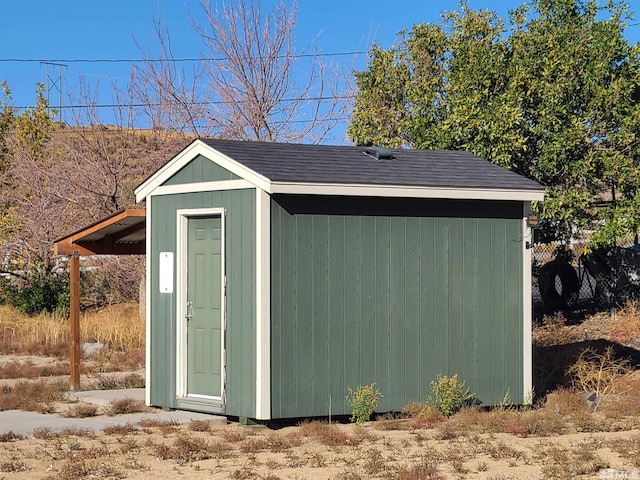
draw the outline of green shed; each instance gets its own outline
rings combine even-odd
[[[147,307],[147,404],[263,420],[351,413],[345,399],[348,387],[376,383],[383,395],[378,411],[398,411],[409,402],[424,400],[436,375],[459,375],[486,406],[498,403],[507,392],[515,403],[522,402],[531,391],[531,232],[527,221],[531,202],[544,199],[541,185],[466,152],[291,144],[199,139],[190,144],[136,189],[137,202],[146,201]]]

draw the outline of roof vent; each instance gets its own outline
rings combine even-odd
[[[372,146],[365,149],[363,153],[374,158],[378,160],[392,160],[394,159],[392,150],[378,146]]]

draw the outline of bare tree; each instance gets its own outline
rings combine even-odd
[[[296,53],[294,38],[298,3],[289,6],[279,1],[271,11],[264,11],[259,0],[241,0],[213,5],[207,0],[202,0],[203,21],[192,19],[192,24],[203,44],[199,67],[195,67],[190,78],[178,65],[172,53],[168,31],[160,22],[155,24],[160,50],[154,59],[150,51],[143,54],[146,61],[134,68],[134,79],[139,102],[155,108],[149,115],[153,123],[177,129],[186,129],[197,134],[251,140],[299,142],[304,141],[319,143],[327,139],[348,110],[351,89],[349,79],[336,67],[326,64],[314,51]]]
[[[143,59],[142,64],[134,64],[131,75],[131,91],[134,99],[139,103],[135,106],[148,118],[152,129],[184,133],[199,134],[204,125],[203,121],[206,113],[206,106],[198,87],[204,84],[204,69],[198,61],[189,71],[184,68],[184,63],[175,62],[169,32],[165,22],[160,17],[153,22],[158,45],[156,54],[151,48],[145,49],[136,41]]]
[[[158,129],[143,130],[135,127],[135,111],[131,106],[132,93],[130,89],[121,91],[112,84],[113,99],[112,124],[106,127],[103,122],[104,115],[97,110],[98,86],[92,87],[81,79],[77,97],[71,103],[83,106],[73,110],[73,126],[54,138],[55,142],[63,152],[56,168],[50,172],[56,179],[56,186],[51,193],[61,198],[65,198],[84,211],[84,217],[94,220],[134,204],[133,190],[146,177],[162,165],[184,142],[183,137]]]

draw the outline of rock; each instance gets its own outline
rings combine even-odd
[[[82,350],[85,357],[93,357],[98,355],[106,346],[105,344],[98,342],[85,342],[82,346]]]

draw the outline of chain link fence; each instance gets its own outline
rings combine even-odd
[[[579,235],[579,239],[571,242],[570,249],[573,257],[570,263],[572,270],[563,262],[554,262],[559,243],[534,243],[532,259],[532,300],[535,317],[555,311],[574,311],[582,309],[598,309],[612,302],[610,289],[620,281],[620,271],[632,270],[631,275],[639,275],[629,264],[634,265],[640,270],[640,247],[637,235],[630,234],[617,239],[617,246],[623,249],[614,248],[617,265],[607,269],[599,268],[603,263],[592,255],[585,255],[585,249],[589,239],[588,235]],[[634,256],[626,263],[624,258],[630,255]],[[640,285],[640,279],[635,283]]]

